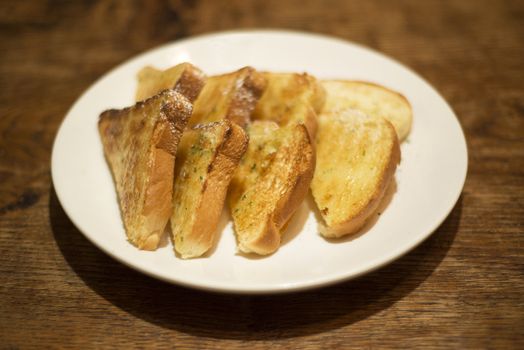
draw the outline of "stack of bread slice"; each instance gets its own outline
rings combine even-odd
[[[194,102],[193,112],[181,140],[179,149],[176,155],[177,161],[175,169],[174,188],[171,221],[171,236],[176,252],[183,258],[191,258],[203,255],[215,244],[216,230],[225,201],[230,182],[239,163],[247,148],[248,138],[243,128],[247,126],[252,112],[266,85],[265,78],[252,67],[245,67],[231,73],[208,77]],[[179,86],[182,74],[177,73],[187,62],[164,71],[160,71],[150,67],[143,68],[138,77],[139,83],[137,97],[144,97],[142,91],[152,94],[158,93],[168,86]]]
[[[412,118],[410,105],[401,95],[377,85],[352,81],[320,81],[308,74],[259,72],[249,66],[227,74],[207,77],[196,67],[186,62],[163,71],[148,66],[138,73],[137,104],[127,109],[106,111],[100,116],[99,127],[105,154],[113,174],[124,224],[129,241],[141,249],[156,250],[167,225],[170,229],[175,252],[182,258],[194,258],[206,255],[216,243],[217,226],[225,203],[229,204],[239,252],[267,255],[278,250],[287,223],[304,200],[310,189],[322,217],[318,232],[327,237],[338,237],[358,231],[373,214],[393,179],[400,156],[399,142],[409,133]]]

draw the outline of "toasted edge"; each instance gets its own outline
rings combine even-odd
[[[138,248],[146,250],[154,250],[157,248],[169,219],[172,209],[172,204],[171,200],[173,189],[173,181],[176,150],[186,124],[191,114],[192,107],[190,104],[176,103],[166,103],[162,108],[161,112],[164,116],[156,127],[153,136],[153,145],[152,166],[146,190],[143,211],[145,227],[150,227],[150,232],[158,232],[149,236],[143,244]],[[184,95],[179,94],[179,97],[185,99]]]
[[[153,250],[157,248],[171,214],[171,196],[173,188],[173,177],[176,148],[186,124],[191,114],[192,104],[182,95],[173,91],[165,90],[159,94],[137,103],[133,106],[120,110],[107,110],[100,115],[98,125],[104,147],[104,153],[113,177],[118,198],[121,215],[129,241],[140,249]],[[141,212],[135,214],[144,216],[141,227],[131,227],[122,209],[122,201],[121,194],[116,185],[117,181],[113,166],[109,160],[105,147],[109,147],[105,138],[105,129],[110,126],[112,117],[127,112],[131,109],[141,108],[155,98],[160,98],[164,94],[173,94],[177,101],[167,101],[159,111],[160,115],[154,127],[151,144],[151,164],[148,168],[147,181],[145,188],[144,201]],[[130,234],[131,229],[143,231],[135,236]]]
[[[239,250],[245,253],[255,253],[261,255],[268,255],[273,253],[280,247],[282,232],[285,225],[296,211],[308,193],[309,186],[313,177],[316,160],[313,145],[308,130],[304,124],[296,124],[292,127],[298,128],[308,142],[309,150],[301,149],[302,152],[308,152],[306,156],[309,162],[302,164],[303,169],[297,169],[296,175],[292,180],[292,186],[288,187],[287,191],[278,200],[273,211],[267,217],[261,227],[261,233],[251,240],[241,240],[238,233],[235,221],[235,231],[237,235],[237,241]]]
[[[326,92],[320,80],[307,73],[285,73],[261,72],[267,81],[267,86],[264,92],[260,98],[253,112],[252,118],[256,120],[270,120],[275,122],[281,126],[299,122],[305,125],[312,139],[315,140],[316,132],[318,127],[317,116],[321,111],[324,105],[326,98]],[[292,108],[288,113],[293,113],[295,117],[300,111],[304,117],[302,121],[298,121],[297,118],[283,118],[286,113],[281,113],[276,117],[271,115],[263,105],[269,103],[276,99],[272,99],[268,102],[266,100],[271,89],[271,79],[282,79],[286,79],[287,87],[282,90],[286,91],[290,84],[295,84],[297,89],[307,86],[307,90],[301,90],[301,93],[290,98],[283,98],[283,95],[277,96],[281,99],[276,104],[287,105],[290,100],[294,101]],[[311,94],[308,99],[304,102],[304,92],[310,92]]]
[[[357,232],[367,221],[375,211],[376,211],[385,195],[388,187],[394,178],[395,173],[397,166],[400,162],[401,158],[401,154],[399,142],[396,131],[391,122],[384,119],[393,135],[394,135],[393,140],[392,152],[388,163],[382,175],[378,185],[373,193],[369,198],[368,202],[360,211],[357,215],[351,217],[346,221],[333,226],[327,226],[324,221],[319,223],[319,231],[324,237],[331,238],[337,238]]]
[[[404,95],[399,92],[379,84],[371,82],[359,80],[341,80],[334,79],[332,80],[324,80],[321,82],[334,82],[352,84],[359,84],[366,85],[383,90],[390,94],[398,96],[400,99],[404,101],[410,112],[406,123],[401,123],[406,127],[400,128],[390,121],[388,118],[388,121],[392,124],[400,142],[402,142],[406,139],[410,132],[412,127],[413,119],[413,110],[410,102]]]
[[[243,129],[234,123],[227,120],[218,123],[227,123],[227,128],[224,133],[223,138],[212,161],[208,166],[208,174],[204,183],[203,188],[196,213],[194,217],[192,231],[184,234],[184,245],[174,244],[176,250],[182,258],[193,258],[198,257],[206,253],[214,244],[216,237],[216,230],[224,205],[228,187],[235,170],[248,145],[248,139],[247,135]],[[173,234],[173,242],[177,242]],[[192,249],[187,249],[189,245]],[[197,128],[206,126],[197,126]]]
[[[246,253],[254,253],[260,255],[268,255],[273,253],[279,249],[281,241],[281,236],[280,229],[276,223],[273,215],[269,215],[263,223],[261,227],[262,234],[260,234],[255,238],[249,241],[242,241],[237,237],[237,242],[239,251]]]
[[[302,131],[302,132],[308,141],[309,150],[300,149],[300,152],[310,152],[309,157],[309,164],[304,164],[305,168],[298,172],[297,176],[293,179],[293,185],[286,195],[280,198],[275,213],[277,218],[276,222],[279,229],[282,229],[298,208],[306,196],[308,192],[311,181],[313,177],[316,164],[316,156],[313,142],[306,125],[302,124],[298,124],[294,126]]]
[[[249,124],[252,113],[258,100],[262,94],[266,86],[266,81],[262,74],[258,72],[253,68],[248,66],[233,72],[209,77],[204,86],[201,93],[195,102],[195,109],[192,118],[189,123],[190,126],[217,121],[224,119],[228,119],[244,128]],[[220,113],[216,113],[217,106]]]
[[[135,98],[138,101],[146,99],[156,94],[165,89],[171,89],[185,96],[192,103],[196,100],[206,81],[206,76],[199,68],[187,62],[185,62],[165,70],[159,70],[150,66],[146,66],[139,71],[137,75],[138,81],[138,85]],[[144,81],[144,76],[154,74],[158,77],[168,74],[172,71],[178,69],[182,70],[177,79],[164,86],[157,87],[154,91],[141,89],[139,84],[150,84],[151,82]]]
[[[242,83],[235,92],[235,94],[230,103],[226,118],[231,120],[240,126],[245,128],[250,121],[251,114],[255,108],[257,102],[262,95],[266,87],[266,80],[264,76],[253,68],[251,67],[243,67],[241,70],[245,76]]]

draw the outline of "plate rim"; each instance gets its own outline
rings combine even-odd
[[[324,287],[356,278],[381,268],[402,257],[414,249],[433,234],[449,216],[456,206],[463,191],[468,172],[469,154],[464,130],[459,119],[453,109],[436,88],[421,75],[394,58],[367,46],[337,37],[312,32],[273,28],[271,29],[245,29],[210,32],[168,42],[132,56],[107,71],[90,84],[88,88],[79,95],[64,116],[56,132],[51,151],[51,177],[53,188],[62,209],[78,231],[90,242],[96,247],[112,258],[128,267],[152,277],[168,283],[210,292],[253,295],[268,294],[278,294],[302,291]],[[182,45],[188,42],[222,36],[239,35],[237,34],[254,35],[264,34],[271,35],[291,35],[338,42],[339,44],[352,46],[374,54],[393,62],[423,81],[437,96],[451,114],[461,136],[460,140],[464,147],[464,162],[459,186],[448,208],[439,220],[435,222],[427,232],[418,235],[407,244],[377,259],[355,273],[345,274],[326,275],[316,279],[286,284],[282,284],[231,286],[226,283],[203,283],[168,277],[150,270],[145,267],[129,262],[125,259],[98,242],[83,230],[67,207],[56,183],[57,161],[56,149],[58,139],[63,131],[63,127],[68,117],[82,99],[98,86],[105,79],[116,71],[145,56],[151,55],[172,46]]]

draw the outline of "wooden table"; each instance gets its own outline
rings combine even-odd
[[[524,348],[524,1],[328,1],[322,2],[269,0],[261,1],[13,1],[0,2],[0,345],[2,349],[64,347],[69,348],[136,347],[313,349],[406,347],[421,348]],[[206,32],[249,27],[279,27],[330,34],[375,48],[413,68],[435,86],[453,107],[465,131],[469,148],[469,172],[462,195],[449,217],[431,237],[412,252],[387,267],[359,279],[310,292],[276,296],[242,296],[210,294],[174,286],[149,278],[116,262],[89,243],[68,219],[55,196],[50,177],[50,156],[53,139],[63,117],[75,99],[102,74],[129,57],[160,44]]]

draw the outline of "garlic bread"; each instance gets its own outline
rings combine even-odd
[[[390,122],[383,118],[369,116],[357,110],[351,109],[341,109],[335,112],[320,113],[316,146],[317,156],[316,167],[311,185],[312,194],[324,221],[319,228],[321,234],[326,237],[338,237],[355,232],[361,228],[378,206],[385,193],[387,187],[393,179],[396,168],[400,160],[400,151],[398,139],[395,130]]]
[[[107,110],[100,115],[98,126],[106,158],[111,169],[115,184],[124,225],[129,241],[141,249],[152,250],[156,249],[171,214],[172,203],[173,177],[176,149],[183,131],[191,115],[192,105],[184,96],[172,90],[166,90],[131,107],[120,110]]]
[[[303,124],[290,124],[284,127],[279,127],[276,123],[268,121],[254,121],[247,129],[250,140],[247,152],[242,159],[230,185],[229,202],[238,244],[238,249],[243,252],[248,253],[252,252],[263,255],[271,254],[279,248],[281,239],[281,231],[307,194],[315,166],[314,152],[307,129]]]
[[[409,101],[402,95],[394,91],[379,85],[371,83],[358,81],[328,80],[321,82],[327,93],[326,102],[322,112],[331,112],[343,109],[351,108],[360,110],[366,114],[376,117],[382,117],[390,121],[394,126],[400,141],[404,140],[410,132],[412,121],[412,110]]]
[[[160,92],[167,89],[172,89],[186,97],[190,102],[194,102],[205,83],[205,75],[200,69],[191,64],[186,62],[177,65],[166,70],[161,70],[148,66],[141,69],[137,76],[138,84],[136,94],[136,101],[140,101],[155,95]]]
[[[252,116],[252,120],[268,120],[276,122],[278,125],[283,126],[293,123],[300,123],[305,124],[312,137],[314,138],[317,126],[317,115],[323,107],[326,96],[324,88],[316,78],[306,73],[301,74],[293,73],[276,73],[264,72],[263,74],[267,81],[267,86],[265,91],[257,104]]]
[[[265,79],[261,74],[251,67],[245,67],[231,73],[209,77],[194,105],[193,115],[189,123],[191,127],[197,124],[219,121],[223,119],[229,119],[244,128],[249,123],[251,114],[266,85]]]
[[[205,254],[214,244],[217,227],[224,204],[229,184],[241,158],[247,149],[248,141],[247,135],[242,128],[228,120],[199,125],[191,129],[186,130],[178,147],[173,198],[173,210],[171,218],[171,225],[172,239],[175,249],[182,258],[194,258]]]

